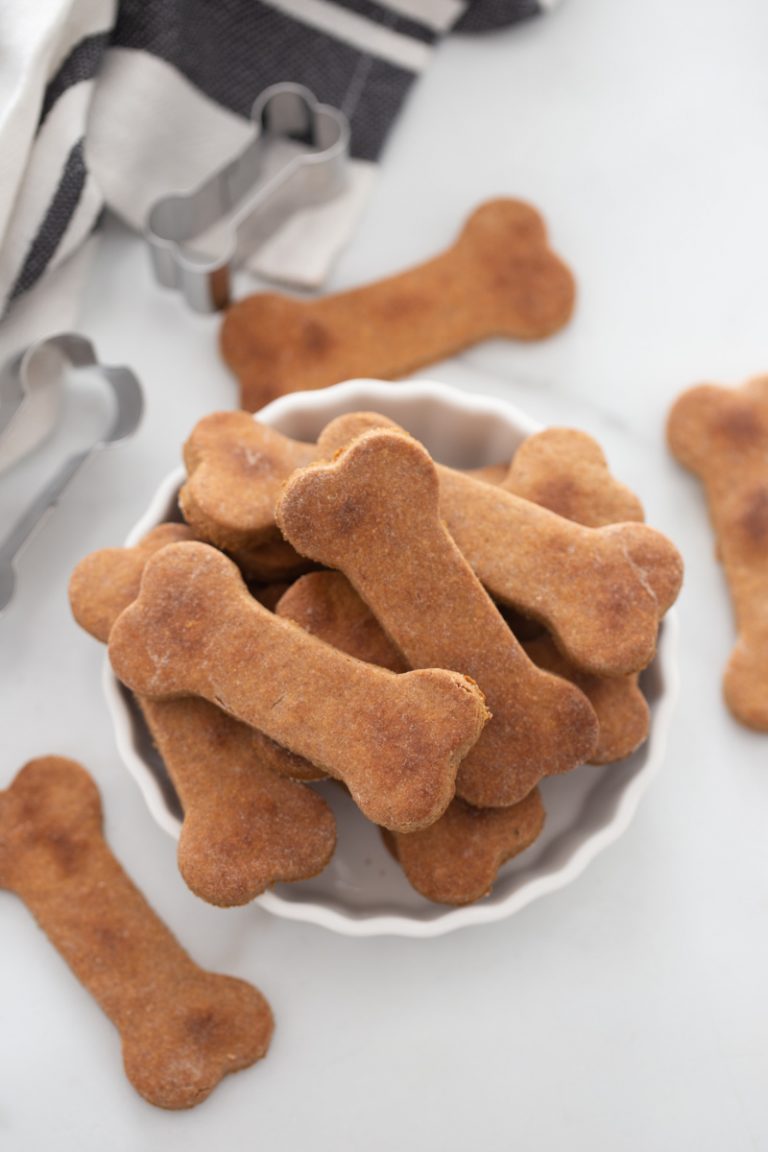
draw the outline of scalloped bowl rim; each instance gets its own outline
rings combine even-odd
[[[653,719],[644,749],[644,766],[628,781],[610,821],[586,837],[560,867],[518,886],[505,899],[450,908],[437,918],[423,919],[409,915],[383,914],[367,915],[307,900],[286,900],[275,890],[267,890],[253,902],[278,917],[313,924],[344,935],[362,937],[385,935],[419,938],[436,937],[466,926],[502,921],[539,898],[562,889],[579,877],[593,860],[622,835],[631,824],[644,793],[659,770],[664,759],[670,720],[678,688],[676,660],[678,623],[674,609],[666,614],[656,657],[664,687],[654,706]],[[345,382],[320,391],[292,393],[277,399],[256,414],[260,420],[274,424],[299,410],[312,414],[343,405],[349,410],[381,401],[388,408],[400,388],[404,403],[424,401],[452,405],[458,414],[500,416],[530,435],[544,427],[506,400],[466,392],[433,381],[385,382],[362,379]],[[103,688],[113,723],[119,756],[139,787],[153,819],[171,836],[178,839],[180,822],[169,809],[158,781],[137,751],[134,742],[134,721],[107,658],[103,670]],[[162,480],[147,509],[126,538],[126,546],[134,545],[159,522],[187,475],[180,466]],[[364,403],[355,401],[364,392]]]

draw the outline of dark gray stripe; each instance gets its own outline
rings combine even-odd
[[[97,71],[110,37],[110,33],[98,33],[82,39],[70,52],[46,87],[41,111],[38,123],[39,128],[60,96],[70,87],[80,82],[93,78]]]
[[[82,137],[70,151],[59,183],[38,232],[29,249],[10,296],[11,301],[35,284],[53,258],[78,204],[85,184],[86,170],[83,154],[83,142]]]
[[[361,95],[352,109],[344,104],[364,53],[322,32],[297,22],[257,0],[162,0],[122,0],[112,45],[148,51],[173,65],[208,97],[246,118],[256,96],[269,85],[286,80],[303,82],[320,99],[351,114],[351,153],[360,159],[375,160],[415,74],[372,56]]]
[[[541,14],[542,9],[537,0],[469,0],[467,9],[452,30],[463,32],[485,32],[508,26]]]

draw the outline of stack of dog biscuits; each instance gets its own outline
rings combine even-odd
[[[80,563],[69,586],[73,613],[85,629],[108,646],[114,673],[135,695],[185,811],[178,863],[189,888],[216,905],[242,904],[273,883],[313,876],[327,864],[334,847],[333,815],[306,782],[328,776],[345,786],[364,818],[376,823],[411,884],[428,899],[460,906],[489,893],[500,867],[535,842],[545,821],[539,782],[589,763],[606,764],[629,755],[648,734],[648,710],[637,675],[653,659],[660,621],[680,590],[682,560],[669,540],[645,524],[635,496],[611,477],[600,448],[585,434],[558,428],[528,438],[509,465],[467,474],[438,464],[408,433],[377,413],[351,413],[329,423],[315,444],[291,440],[243,412],[216,413],[198,423],[183,450],[188,474],[178,499],[185,524],[161,525],[136,547],[97,552]]]

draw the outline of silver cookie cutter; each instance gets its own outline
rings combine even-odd
[[[254,137],[239,155],[190,192],[161,197],[151,208],[145,228],[155,277],[165,287],[178,288],[195,311],[208,314],[226,306],[230,299],[230,273],[238,258],[256,249],[289,215],[302,208],[329,200],[343,190],[346,182],[349,145],[349,123],[343,112],[319,102],[307,88],[289,82],[269,86],[255,101],[251,114],[255,129]],[[228,216],[228,226],[216,257],[196,253],[191,242]],[[285,144],[295,145],[286,155]]]
[[[130,435],[139,424],[143,410],[142,392],[137,376],[128,367],[104,365],[100,362],[90,341],[77,333],[62,333],[31,346],[4,365],[0,372],[0,453],[12,437],[16,440],[12,450],[5,451],[8,463],[15,462],[34,447],[49,430],[50,412],[58,409],[50,403],[60,392],[65,365],[75,368],[94,368],[112,389],[115,401],[113,418],[104,433],[89,447],[69,457],[22,514],[0,544],[0,612],[8,605],[14,593],[16,581],[14,562],[24,546],[87,459],[95,452]],[[43,396],[48,403],[45,418],[40,420],[42,409],[38,406],[36,413],[38,428],[34,428],[35,420],[19,423],[26,405],[32,412],[35,400]]]

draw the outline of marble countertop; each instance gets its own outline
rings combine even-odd
[[[641,493],[650,522],[676,540],[687,566],[679,607],[681,687],[664,765],[627,833],[570,886],[506,920],[431,940],[349,939],[248,908],[221,912],[196,900],[177,875],[173,842],[150,820],[136,785],[120,764],[99,683],[103,654],[71,622],[63,590],[74,563],[89,550],[122,541],[178,458],[180,444],[200,415],[235,404],[235,385],[217,356],[215,318],[194,316],[151,283],[143,245],[115,220],[108,221],[95,252],[79,324],[109,362],[133,364],[147,388],[145,421],[135,438],[91,461],[21,559],[18,594],[2,620],[4,779],[31,756],[54,751],[85,762],[102,787],[109,840],[130,873],[200,964],[256,982],[271,1001],[278,1024],[269,1058],[256,1068],[229,1078],[203,1106],[189,1114],[163,1114],[142,1103],[121,1074],[117,1034],[50,948],[19,901],[3,898],[0,961],[0,1144],[10,1152],[57,1149],[211,1148],[325,1149],[605,1149],[768,1150],[765,1076],[768,1038],[768,739],[739,727],[726,713],[718,682],[734,637],[731,610],[699,489],[664,449],[664,421],[680,390],[702,379],[734,384],[768,369],[766,322],[768,10],[759,0],[618,4],[609,0],[567,0],[547,18],[486,39],[455,38],[441,47],[393,132],[370,205],[329,286],[342,289],[413,264],[446,246],[474,205],[494,195],[516,195],[541,208],[555,246],[577,273],[579,296],[573,321],[544,344],[486,343],[423,375],[506,397],[540,421],[585,427],[604,443],[614,471]]]

